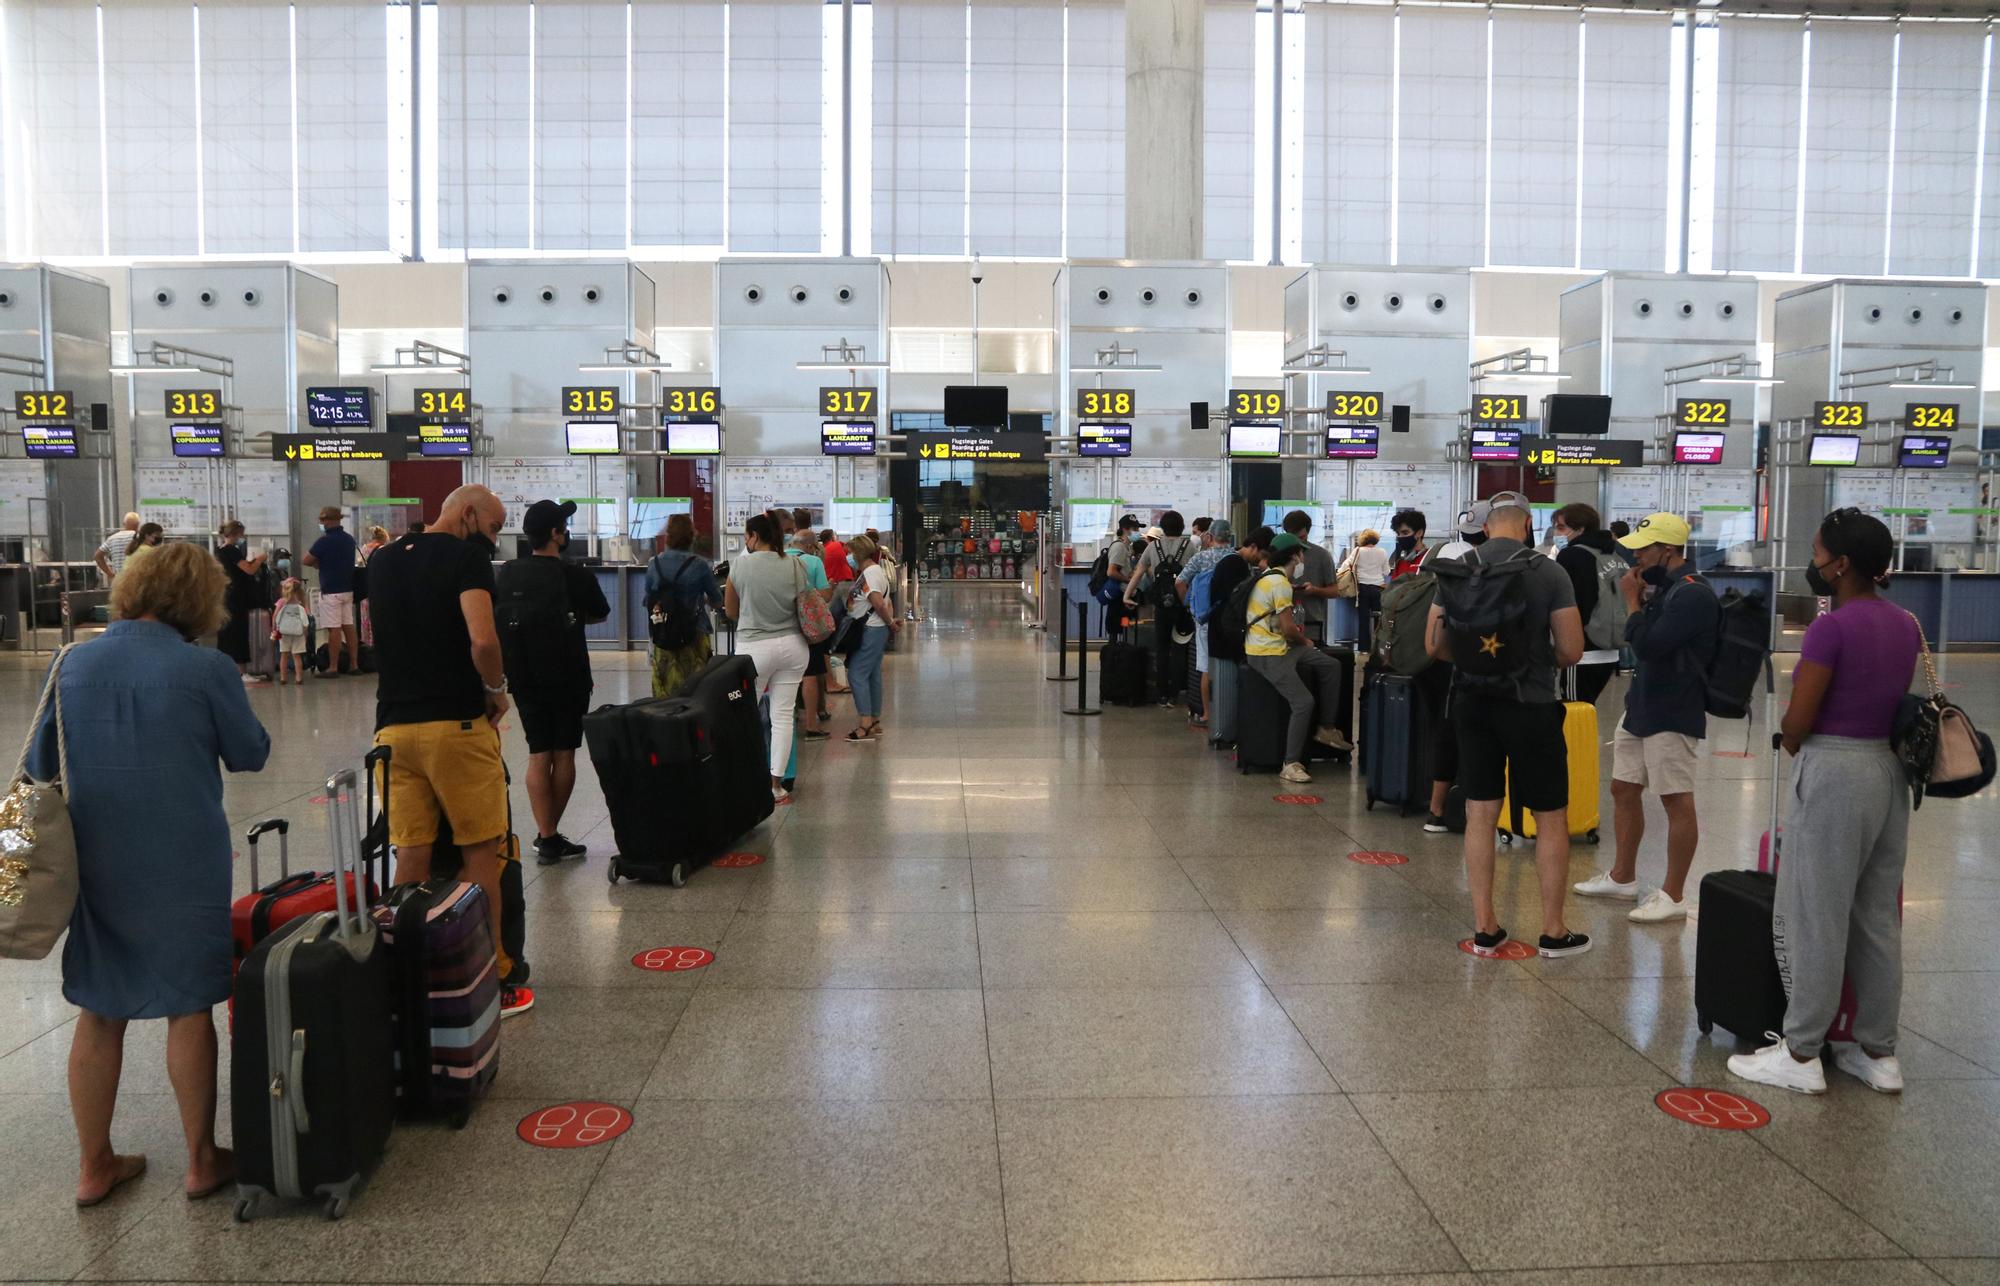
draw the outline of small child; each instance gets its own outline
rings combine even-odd
[[[294,680],[302,687],[307,635],[311,620],[304,583],[296,578],[288,578],[282,585],[280,603],[273,615],[273,632],[279,643],[279,667],[278,682],[284,685],[286,665],[288,658]]]

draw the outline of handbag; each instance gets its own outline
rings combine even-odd
[[[826,600],[808,584],[802,584],[795,596],[796,613],[801,633],[809,645],[817,645],[827,640],[833,633],[834,623]],[[787,555],[781,555],[793,562],[797,580],[804,581],[803,564]]]
[[[1922,661],[1930,696],[1905,695],[1899,705],[1891,741],[1912,790],[1912,808],[1919,808],[1925,796],[1960,798],[1974,794],[1993,781],[1995,774],[1995,751],[1990,737],[1978,730],[1965,710],[1945,698],[1921,624],[1917,621]]]
[[[1337,570],[1334,580],[1334,588],[1337,597],[1351,599],[1358,598],[1359,583],[1354,554],[1350,554]]]
[[[69,775],[58,682],[67,646],[55,658],[5,794],[0,797],[0,959],[44,959],[69,926],[78,898],[77,850],[66,798]],[[57,744],[57,775],[49,782],[35,782],[27,772],[27,758],[44,714],[52,708]]]

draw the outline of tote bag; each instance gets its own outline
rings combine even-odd
[[[62,663],[70,647],[64,647],[55,658],[5,794],[0,796],[0,959],[44,959],[69,926],[78,896],[77,850],[65,794],[69,779],[59,682]],[[57,744],[57,776],[50,782],[36,782],[27,772],[28,754],[43,716],[53,706]]]

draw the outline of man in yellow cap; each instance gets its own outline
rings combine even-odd
[[[1579,895],[1638,900],[1628,919],[1638,923],[1662,923],[1686,919],[1685,886],[1699,839],[1694,790],[1706,724],[1707,669],[1717,643],[1720,600],[1685,558],[1690,526],[1678,515],[1654,512],[1619,542],[1634,554],[1635,564],[1619,583],[1627,615],[1624,636],[1638,663],[1626,696],[1626,712],[1614,736],[1612,785],[1616,847],[1612,870],[1573,886]],[[1643,794],[1648,788],[1659,795],[1668,820],[1667,869],[1661,887],[1640,899],[1635,863],[1644,832]]]

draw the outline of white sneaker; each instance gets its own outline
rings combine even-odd
[[[1904,1084],[1899,1062],[1894,1055],[1878,1058],[1871,1056],[1856,1043],[1837,1043],[1832,1046],[1834,1066],[1858,1079],[1875,1091],[1887,1094],[1898,1094],[1902,1092]]]
[[[1581,896],[1638,900],[1638,885],[1636,880],[1626,883],[1617,882],[1608,871],[1572,885],[1574,892]]]
[[[1684,900],[1677,900],[1656,889],[1647,895],[1628,915],[1628,920],[1638,923],[1661,923],[1685,919],[1688,912]]]
[[[1292,783],[1309,783],[1312,779],[1301,763],[1294,762],[1286,764],[1279,774],[1281,780]]]
[[[1826,1089],[1823,1067],[1817,1058],[1802,1063],[1793,1057],[1786,1042],[1775,1033],[1766,1032],[1766,1037],[1774,1042],[1750,1054],[1733,1055],[1727,1061],[1728,1072],[1736,1077],[1812,1095],[1824,1094]]]
[[[1353,744],[1346,734],[1336,727],[1327,726],[1317,729],[1314,735],[1314,740],[1337,751],[1348,752],[1353,749]]]

